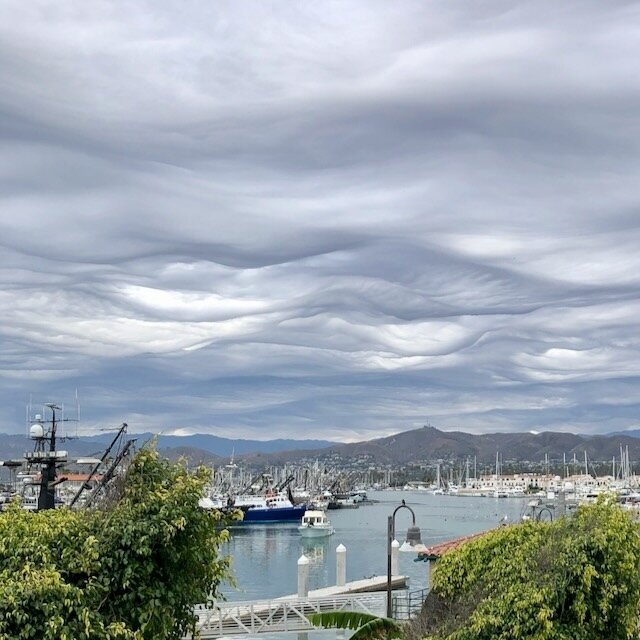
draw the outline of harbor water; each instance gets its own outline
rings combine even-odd
[[[504,521],[519,522],[526,509],[528,498],[490,498],[437,495],[419,491],[383,491],[369,493],[369,498],[377,502],[354,509],[331,510],[327,513],[336,531],[335,535],[318,539],[302,539],[297,529],[299,522],[243,525],[232,528],[230,541],[223,550],[232,557],[232,567],[237,583],[236,588],[224,584],[222,591],[229,601],[268,599],[295,593],[297,588],[297,560],[303,553],[310,561],[309,588],[314,589],[334,585],[336,581],[336,547],[341,543],[347,548],[347,582],[373,576],[385,576],[387,564],[387,519],[404,499],[415,513],[417,525],[420,529],[423,543],[428,546],[495,527]],[[414,562],[416,553],[400,553],[400,573],[410,578],[410,591],[426,587],[426,563]],[[406,509],[400,509],[395,517],[396,537],[400,543],[404,541],[407,529],[412,523],[411,513]]]

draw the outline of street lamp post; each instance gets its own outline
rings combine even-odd
[[[395,516],[400,509],[407,509],[411,512],[412,518],[412,526],[408,528],[406,542],[412,547],[421,543],[421,537],[420,530],[416,525],[416,520],[414,511],[402,500],[402,504],[395,508],[392,515],[388,516],[387,547],[387,617],[391,618],[393,614],[392,607],[392,543],[395,538]]]

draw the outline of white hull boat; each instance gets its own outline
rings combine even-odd
[[[307,538],[317,538],[326,537],[331,535],[336,532],[331,523],[327,518],[326,514],[322,511],[314,510],[309,510],[305,512],[300,525],[298,529],[302,537]]]

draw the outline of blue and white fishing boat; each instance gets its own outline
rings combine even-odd
[[[264,504],[259,504],[243,509],[244,517],[242,522],[247,523],[280,522],[295,521],[299,521],[307,509],[307,504],[295,504],[291,501],[290,497],[282,493],[274,494],[268,493],[265,497]]]

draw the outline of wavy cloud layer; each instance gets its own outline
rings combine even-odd
[[[238,437],[306,436],[350,440],[383,435],[427,423],[473,431],[547,429],[599,432],[636,426],[640,407],[640,184],[637,179],[640,155],[639,6],[632,2],[334,2],[321,3],[73,2],[61,4],[7,0],[0,23],[0,281],[0,431],[21,431],[27,397],[66,399],[78,389],[87,411],[85,427],[127,420],[134,430],[182,429]]]

